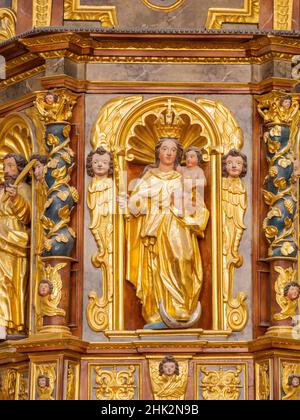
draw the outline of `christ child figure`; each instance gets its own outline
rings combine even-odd
[[[183,180],[183,187],[184,207],[185,211],[188,211],[191,215],[195,213],[198,207],[203,209],[204,199],[204,188],[207,184],[206,178],[203,170],[200,166],[202,162],[202,153],[200,149],[196,147],[191,146],[185,150],[185,154],[186,166],[178,166],[177,171],[182,174]]]

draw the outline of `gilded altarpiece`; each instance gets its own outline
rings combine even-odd
[[[105,1],[89,4],[89,0],[32,1],[32,11],[20,21],[27,1],[20,0],[1,10],[0,49],[7,60],[7,79],[0,82],[0,184],[4,177],[3,157],[8,153],[20,153],[28,162],[33,154],[43,155],[46,161],[41,182],[36,179],[33,160],[26,168],[32,195],[27,248],[26,292],[18,304],[26,316],[18,331],[10,330],[0,337],[0,400],[73,400],[86,399],[98,401],[171,400],[300,400],[299,326],[299,231],[299,195],[296,190],[299,174],[299,95],[296,84],[298,64],[290,71],[300,53],[299,34],[252,32],[251,28],[287,30],[297,26],[298,5],[292,0],[268,1],[240,0],[234,9],[228,0],[216,2],[214,9],[203,1],[196,9],[194,0],[137,0],[136,9],[124,14],[124,1]],[[197,193],[193,176],[203,181],[201,204],[191,216],[177,206],[185,177],[190,180],[191,205]],[[159,195],[156,216],[148,219],[142,212],[134,213],[132,204],[154,203]],[[126,21],[136,24],[136,14],[145,16],[142,29],[124,29]],[[162,216],[162,196],[170,199],[171,216]],[[0,269],[0,319],[8,296],[2,296],[3,277]],[[172,30],[185,22],[192,31]],[[169,153],[174,166],[166,170]],[[193,159],[193,171],[188,171],[188,159]],[[261,269],[257,287],[255,269]],[[7,261],[0,257],[0,268]],[[155,181],[149,188],[145,180]],[[23,32],[22,37],[10,38]]]

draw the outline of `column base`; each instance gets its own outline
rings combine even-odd
[[[41,328],[38,332],[39,335],[50,334],[61,334],[65,336],[72,336],[72,334],[69,328],[65,326],[61,326],[49,325],[50,326],[45,326]]]
[[[294,327],[290,326],[274,326],[269,328],[265,334],[265,336],[281,337],[292,338],[296,338],[295,335],[295,331]]]

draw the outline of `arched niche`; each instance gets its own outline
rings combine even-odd
[[[101,109],[98,119],[93,128],[91,142],[93,149],[102,146],[114,154],[116,194],[127,191],[128,182],[133,178],[139,175],[147,164],[154,162],[154,148],[158,139],[155,129],[155,121],[163,110],[171,103],[174,110],[182,119],[185,125],[182,136],[179,140],[185,148],[192,145],[200,148],[204,151],[205,171],[208,181],[207,192],[205,196],[205,201],[210,213],[210,220],[206,234],[206,242],[202,240],[202,257],[205,261],[204,268],[205,272],[203,296],[210,311],[209,317],[209,325],[205,323],[205,329],[223,332],[227,330],[223,300],[222,255],[222,176],[221,159],[231,148],[240,149],[243,145],[243,134],[230,110],[221,102],[200,98],[195,101],[180,96],[161,96],[145,100],[140,96],[116,98],[110,101]],[[141,322],[137,320],[137,325],[126,321],[127,306],[133,305],[130,311],[139,311],[139,305],[134,303],[134,295],[128,295],[128,285],[124,281],[126,240],[124,232],[124,215],[117,213],[114,217],[114,283],[113,324],[115,330],[134,329],[141,327]],[[128,178],[124,177],[125,172],[129,173]]]

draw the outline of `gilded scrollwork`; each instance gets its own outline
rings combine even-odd
[[[36,378],[36,386],[37,400],[54,400],[55,398],[54,393],[55,395],[55,390],[57,378],[56,371],[56,365],[40,365],[37,367]]]
[[[282,400],[300,400],[300,363],[292,362],[283,362],[281,369],[281,381],[282,389],[284,393],[282,396]]]
[[[0,42],[6,40],[15,36],[16,32],[16,15],[14,11],[6,8],[1,8],[0,11]]]
[[[116,364],[111,370],[105,369],[101,367],[96,367],[94,368],[96,376],[95,380],[96,384],[96,400],[134,400],[136,392],[135,390],[137,386],[135,375],[136,373],[136,367],[132,365],[127,368],[123,367],[118,367]]]
[[[185,400],[188,378],[188,360],[177,361],[173,356],[167,356],[162,360],[149,360],[150,377],[151,379],[152,389],[155,400]]]
[[[239,331],[243,330],[248,320],[248,309],[245,301],[247,296],[242,292],[238,293],[236,298],[233,297],[233,285],[234,269],[240,267],[243,263],[243,258],[239,253],[239,249],[242,237],[246,227],[244,223],[244,218],[247,206],[247,195],[245,186],[241,178],[245,176],[247,172],[247,157],[242,153],[235,149],[231,149],[222,159],[223,168],[222,191],[223,229],[223,293],[228,327],[235,331]]]
[[[218,370],[207,369],[209,368],[202,366],[201,365],[200,370],[202,372],[201,383],[200,387],[202,390],[202,396],[204,400],[239,400],[241,396],[241,389],[243,388],[241,376],[243,370],[242,366],[237,366],[233,369],[227,368],[227,369],[222,366],[220,366]]]
[[[296,258],[297,252],[297,246],[295,236],[296,200],[293,181],[294,163],[295,160],[293,151],[296,138],[297,128],[299,120],[299,104],[297,96],[289,96],[279,92],[275,92],[258,99],[258,111],[263,118],[266,128],[264,135],[264,140],[267,147],[267,159],[269,167],[268,173],[264,181],[263,197],[265,202],[269,207],[269,211],[263,223],[263,228],[266,238],[269,243],[268,257],[280,257],[284,259]]]

